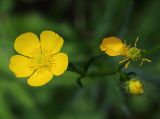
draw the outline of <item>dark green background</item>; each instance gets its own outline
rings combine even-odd
[[[160,119],[160,47],[160,0],[0,0],[0,119],[144,119]],[[119,77],[118,75],[96,75],[97,72],[114,71],[118,65],[119,58],[107,57],[100,59],[93,65],[89,68],[89,72],[95,75],[82,79],[82,82],[85,88],[81,88],[77,85],[76,80],[78,78],[78,74],[67,71],[61,77],[56,77],[44,86],[36,88],[28,86],[25,79],[18,79],[8,70],[9,58],[16,53],[13,48],[13,44],[16,37],[22,33],[30,31],[39,35],[44,30],[53,30],[63,37],[65,41],[62,51],[69,55],[69,60],[77,65],[78,67],[83,68],[88,59],[101,53],[99,48],[102,38],[113,35],[119,37],[124,40],[129,44],[133,44],[137,36],[139,37],[138,47],[147,50],[149,54],[145,56],[153,61],[150,63],[146,63],[140,68],[138,63],[131,63],[130,67],[125,72],[133,71],[137,73],[139,77],[143,80],[145,87],[145,94],[141,96],[135,96],[127,95],[120,90]]]

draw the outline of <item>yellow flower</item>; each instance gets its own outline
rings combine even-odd
[[[15,55],[11,57],[9,67],[12,72],[17,76],[15,77],[29,77],[27,81],[28,84],[32,86],[41,86],[49,82],[53,77],[54,76],[58,76],[64,73],[68,66],[68,58],[67,54],[63,53],[60,52],[64,42],[63,38],[59,36],[59,35],[52,31],[43,31],[40,35],[40,41],[39,39],[35,34],[30,32],[22,34],[16,38],[14,45],[15,50],[21,55]]]
[[[123,56],[126,58],[124,59],[123,60],[118,63],[120,63],[127,62],[125,63],[125,67],[126,69],[131,61],[135,61],[139,60],[141,61],[141,65],[140,63],[141,66],[144,61],[152,62],[151,61],[147,59],[142,57],[141,53],[143,50],[137,48],[136,45],[136,44],[138,40],[138,37],[136,40],[134,47],[127,46],[124,42],[123,44],[122,42],[119,38],[115,37],[107,37],[109,38],[104,38],[100,46],[101,51],[103,51],[110,56]]]
[[[126,87],[127,91],[131,94],[140,95],[138,94],[143,94],[144,92],[144,87],[141,81],[137,79],[131,79],[131,80],[126,82]]]

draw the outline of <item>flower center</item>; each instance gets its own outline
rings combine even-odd
[[[129,49],[128,53],[128,57],[131,57],[133,59],[131,60],[136,60],[140,58],[141,57],[141,53],[140,49],[136,48],[137,47],[133,47]]]
[[[36,64],[41,65],[43,65],[45,62],[45,57],[41,54],[39,55],[35,58],[35,60]]]
[[[36,68],[46,68],[50,69],[50,67],[54,66],[54,60],[52,55],[49,55],[39,54],[35,57],[34,61],[36,65]]]

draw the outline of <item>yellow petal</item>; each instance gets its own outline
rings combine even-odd
[[[34,64],[33,64],[31,59],[25,57],[20,55],[16,55],[11,57],[9,67],[12,72],[17,76],[15,77],[27,77],[31,75],[34,71],[35,69]]]
[[[68,66],[68,56],[64,53],[59,53],[55,55],[54,54],[53,61],[53,65],[51,66],[51,70],[54,75],[58,76],[64,73],[65,69],[66,70]]]
[[[40,38],[42,53],[45,54],[49,54],[47,53],[53,54],[58,53],[61,49],[63,45],[64,40],[63,39],[62,37],[61,37],[56,33],[52,31],[44,31],[40,34]]]
[[[111,56],[126,55],[126,51],[129,49],[124,45],[126,44],[123,44],[121,40],[119,38],[115,37],[107,37],[109,38],[104,38],[101,45],[100,46],[101,51],[103,51],[110,56]]]
[[[41,69],[37,69],[37,70],[27,81],[27,83],[31,86],[41,86],[46,84],[53,78],[53,74],[49,71],[44,68],[45,69],[39,68]]]
[[[40,43],[38,37],[34,34],[30,32],[22,34],[16,38],[14,45],[15,50],[19,53],[26,56],[30,57],[34,57],[34,55],[41,52],[40,47]]]

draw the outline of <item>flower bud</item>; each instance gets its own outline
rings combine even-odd
[[[127,92],[129,92],[131,94],[135,95],[139,95],[144,93],[144,87],[142,81],[141,81],[136,78],[134,78],[126,82],[126,86]]]

